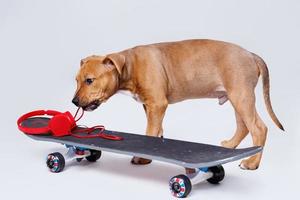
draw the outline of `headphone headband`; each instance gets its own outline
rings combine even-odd
[[[37,134],[46,133],[50,131],[50,129],[48,126],[37,128],[24,127],[22,126],[22,122],[31,117],[38,116],[46,115],[53,116],[60,114],[62,114],[63,113],[53,110],[37,110],[25,114],[20,117],[17,122],[18,128],[23,132],[31,134]]]

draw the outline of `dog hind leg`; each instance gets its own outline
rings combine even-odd
[[[235,111],[236,121],[237,127],[234,135],[231,139],[222,141],[221,144],[223,147],[230,148],[236,148],[240,143],[247,135],[249,132],[243,120],[237,112],[238,111]]]
[[[244,89],[243,91],[237,91],[236,90],[234,94],[230,94],[229,99],[231,100],[232,104],[239,115],[244,122],[247,128],[250,132],[252,137],[253,145],[256,146],[264,146],[265,144],[267,133],[267,127],[261,119],[258,114],[255,107],[255,96],[253,88]],[[258,168],[259,166],[262,155],[262,152],[242,161],[240,165],[241,169],[246,169],[253,170]]]

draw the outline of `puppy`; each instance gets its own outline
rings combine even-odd
[[[187,99],[208,98],[217,98],[222,106],[229,99],[234,108],[237,126],[235,133],[231,139],[220,142],[225,147],[236,148],[250,131],[254,146],[264,146],[267,134],[267,127],[256,111],[254,90],[257,84],[259,76],[262,76],[264,98],[267,110],[273,121],[280,129],[285,130],[272,109],[269,93],[269,77],[268,68],[261,57],[227,41],[201,40],[191,40],[153,44],[140,46],[104,56],[91,56],[81,60],[81,67],[76,77],[77,87],[73,100],[74,104],[88,111],[94,110],[103,102],[119,91],[129,92],[135,100],[142,103],[147,117],[147,126],[146,135],[155,137],[162,136],[163,132],[162,123],[168,104],[176,103]],[[241,168],[253,170],[258,168],[263,153],[259,153],[242,161],[240,165]],[[151,160],[134,157],[131,161],[135,164],[148,164]]]

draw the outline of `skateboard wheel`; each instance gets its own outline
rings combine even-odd
[[[87,156],[86,159],[90,162],[96,162],[101,156],[101,151],[94,150],[90,150],[91,155]]]
[[[185,175],[177,175],[170,179],[169,183],[169,187],[172,194],[174,196],[178,198],[183,198],[187,197],[190,192],[191,192],[192,186],[190,179]]]
[[[225,172],[223,166],[221,165],[216,165],[218,166],[209,167],[208,170],[209,171],[213,173],[213,176],[211,178],[207,179],[208,182],[212,184],[217,184],[223,180],[225,176]]]
[[[56,173],[60,172],[64,169],[65,165],[65,160],[62,154],[58,152],[54,152],[56,153],[52,153],[47,156],[47,158],[46,162],[47,166],[50,170],[52,172]]]

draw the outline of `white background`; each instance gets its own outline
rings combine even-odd
[[[265,1],[257,0],[247,1],[229,0],[183,1],[165,0],[142,1],[137,0],[83,1],[76,0],[60,1],[33,1],[0,0],[0,57],[1,127],[0,142],[1,146],[0,175],[1,199],[51,199],[55,198],[82,199],[172,199],[168,189],[168,178],[183,172],[181,167],[158,162],[154,162],[147,166],[131,166],[130,157],[104,152],[101,161],[94,164],[84,162],[67,167],[63,173],[53,174],[48,171],[44,163],[45,156],[52,151],[63,150],[61,145],[32,141],[17,130],[16,121],[21,114],[36,109],[56,109],[62,111],[69,110],[74,112],[76,108],[71,103],[75,86],[74,78],[79,66],[80,59],[91,54],[105,54],[148,43],[196,38],[206,38],[223,40],[236,43],[263,57],[269,66],[271,81],[271,99],[275,112],[285,127],[286,132],[280,131],[273,123],[267,113],[263,102],[261,82],[256,89],[258,111],[270,129],[261,166],[257,171],[243,171],[238,168],[239,161],[225,165],[227,175],[224,181],[218,186],[203,183],[194,187],[189,199],[299,199],[299,143],[300,89],[299,85],[300,5],[298,0],[276,1]],[[219,144],[221,140],[230,138],[235,130],[235,120],[233,110],[229,102],[220,107],[215,100],[204,100],[187,101],[169,106],[164,122],[165,137],[215,144]],[[86,114],[80,123],[88,125],[104,124],[108,129],[144,134],[146,119],[141,105],[128,97],[116,95],[94,112]],[[251,146],[251,140],[248,136],[240,147]]]

